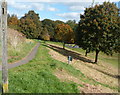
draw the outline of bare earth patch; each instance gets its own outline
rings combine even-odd
[[[78,86],[78,90],[79,88],[81,92],[88,93],[114,93],[114,91],[106,87],[99,85],[96,86],[85,83],[77,78],[69,74],[68,73],[67,71],[63,70],[61,70],[57,69],[55,73],[54,72],[55,76],[56,76],[62,81],[72,81],[78,84],[84,85],[82,86],[84,87]]]
[[[81,61],[82,60],[73,59],[72,64],[69,65],[71,65],[82,72],[86,76],[91,78],[101,83],[106,84],[113,87],[118,87],[118,78],[116,78],[116,75],[118,75],[118,70],[117,70],[114,68],[113,68],[107,64],[100,63],[99,65],[89,63]],[[109,88],[105,87],[101,85],[94,86],[94,85],[87,84],[83,82],[77,78],[69,74],[64,70],[60,71],[61,70],[57,70],[55,73],[56,76],[63,81],[72,81],[79,84],[83,84],[85,86],[83,87],[79,87],[81,86],[77,87],[84,92],[87,93],[117,93],[117,91],[115,91]],[[59,53],[52,49],[48,48],[49,49],[49,53],[51,56],[53,58],[62,62],[68,63],[67,62],[67,56],[65,56]],[[60,47],[60,46],[52,44],[54,46]],[[65,50],[64,51],[61,47],[61,51],[64,52]],[[56,49],[58,48],[53,47]],[[82,56],[81,54],[80,56]]]

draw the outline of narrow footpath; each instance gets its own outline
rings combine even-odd
[[[37,52],[38,48],[40,45],[40,43],[37,43],[36,45],[28,55],[24,58],[23,59],[12,64],[9,64],[8,62],[8,69],[9,69],[22,65],[27,63],[34,58]],[[0,72],[2,70],[2,66],[0,64]]]

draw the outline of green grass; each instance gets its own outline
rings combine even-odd
[[[10,47],[11,48],[7,47],[9,48],[8,51],[8,57],[9,55],[8,63],[10,63],[20,60],[26,56],[32,49],[36,44],[36,42],[32,42],[34,43],[24,43],[20,46],[20,50],[18,50],[19,48],[19,46],[17,50],[14,49]]]
[[[115,67],[118,67],[118,54],[116,53],[113,54],[113,56],[109,56],[101,52],[100,51],[98,58],[98,63],[100,61],[106,63],[111,64]],[[83,55],[85,55],[85,50],[84,50],[81,48],[72,48],[64,47],[75,51],[76,51]],[[92,53],[88,53],[88,57],[90,57],[93,61],[95,57],[95,52],[90,52]],[[46,41],[46,43],[56,44],[57,45],[61,46],[64,45],[60,42],[56,42]]]
[[[28,93],[26,92],[33,93],[75,93],[79,92],[75,83],[71,82],[61,82],[57,77],[53,75],[53,71],[54,71],[57,65],[52,65],[55,64],[56,64],[57,61],[53,60],[48,54],[48,50],[43,46],[42,45],[39,49],[35,59],[34,59],[27,64],[14,68],[10,70],[9,71],[9,90],[12,94],[12,92],[17,93]]]
[[[9,71],[9,89],[10,93],[45,93],[76,93],[80,92],[77,88],[78,85],[82,87],[84,85],[80,84],[77,84],[70,81],[68,83],[67,81],[65,82],[60,81],[53,73],[57,70],[55,69],[63,69],[67,71],[70,75],[74,76],[83,81],[86,83],[89,83],[95,85],[99,85],[99,84],[106,87],[117,90],[119,88],[115,87],[112,87],[106,84],[103,84],[96,81],[85,76],[81,71],[77,70],[72,66],[62,62],[55,60],[48,54],[48,50],[46,49],[46,45],[42,43],[38,50],[36,57],[31,61],[28,64],[22,65],[18,67],[14,68],[10,70]]]
[[[16,50],[11,47],[8,46],[8,57],[12,57],[8,59],[8,63],[10,63],[20,60],[26,56],[32,49],[36,44],[36,42],[30,43],[26,43],[26,42],[19,47],[20,51]],[[0,70],[0,84],[2,84],[2,73]],[[1,59],[0,61],[0,65],[3,65],[1,63]]]

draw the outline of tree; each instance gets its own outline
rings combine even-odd
[[[67,24],[58,24],[56,27],[55,32],[55,36],[56,40],[62,41],[63,43],[63,50],[65,48],[65,44],[68,43],[73,43],[74,41],[74,37],[72,28]]]
[[[73,30],[74,31],[75,31],[77,26],[77,24],[75,20],[69,20],[65,23],[68,24]]]
[[[41,37],[44,41],[45,40],[49,41],[50,39],[50,34],[49,36],[48,31],[46,27],[44,27],[41,33]]]
[[[44,29],[44,27],[47,29],[48,33],[49,37],[50,35],[50,40],[55,41],[56,41],[55,34],[55,28],[58,24],[62,24],[65,23],[59,20],[54,21],[49,19],[44,19],[42,22],[42,26]]]
[[[95,59],[95,63],[97,63],[98,55],[100,51],[103,52],[108,55],[112,55],[116,46],[116,43],[119,41],[117,40],[120,36],[120,31],[117,30],[119,29],[118,22],[118,9],[115,5],[114,3],[106,2],[102,3],[104,4],[98,5],[93,6],[95,7],[86,8],[84,14],[80,16],[81,20],[80,20],[78,28],[76,33],[76,37],[77,41],[76,41],[78,45],[81,45],[84,50],[94,51],[96,52]]]
[[[38,32],[36,32],[36,26],[34,22],[32,22],[34,21],[28,18],[25,19],[21,19],[20,22],[20,28],[22,29],[20,29],[23,34],[26,35],[27,38],[37,38],[38,36]]]
[[[61,24],[65,24],[63,21],[57,20],[55,21],[55,25]]]
[[[41,33],[42,29],[42,23],[40,21],[39,14],[37,14],[32,10],[30,11],[26,14],[25,13],[25,17],[24,15],[20,20],[20,27],[21,27],[20,31],[26,35],[28,39],[29,38],[38,38]]]
[[[51,39],[52,41],[56,39],[54,39],[55,27],[55,22],[49,19],[44,19],[42,22],[42,27],[46,27],[47,30],[50,37],[50,41]]]
[[[9,27],[17,30],[19,29],[19,24],[20,22],[16,15],[14,15],[14,14],[10,16],[8,13],[8,18],[7,22]]]

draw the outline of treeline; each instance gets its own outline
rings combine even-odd
[[[35,39],[39,39],[55,41],[59,41],[63,42],[63,49],[66,43],[74,43],[78,45],[84,49],[85,51],[86,49],[86,55],[87,57],[87,53],[95,51],[96,52],[95,63],[97,63],[98,56],[99,52],[103,52],[108,55],[112,55],[115,52],[120,52],[120,45],[119,41],[120,33],[120,22],[119,11],[115,4],[113,3],[108,2],[104,2],[104,3],[100,5],[96,5],[93,7],[86,8],[83,15],[80,15],[80,20],[78,24],[74,21],[76,20],[69,20],[66,22],[58,21],[60,20],[54,21],[49,19],[45,19],[42,21],[40,21],[40,19],[39,14],[36,13],[32,10],[19,19],[14,15],[8,15],[8,25],[11,29],[12,28],[16,29],[24,34],[28,38]]]
[[[18,20],[17,16],[13,14],[14,15],[9,15],[8,13],[8,26],[11,28],[13,28],[21,32],[26,35],[27,38],[36,39],[50,40],[53,41],[62,41],[57,38],[56,37],[55,35],[57,27],[59,27],[59,25],[60,23],[63,27],[67,25],[65,24],[68,24],[68,28],[67,26],[66,29],[70,28],[71,30],[74,29],[74,26],[77,25],[74,19],[73,21],[71,20],[67,21],[66,23],[62,21],[58,20],[54,21],[49,19],[45,19],[41,21],[40,20],[39,14],[36,13],[32,10],[30,10],[27,14],[19,19]]]

